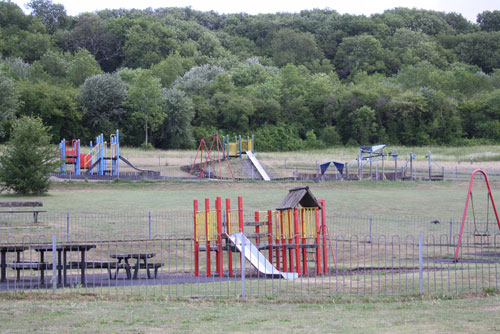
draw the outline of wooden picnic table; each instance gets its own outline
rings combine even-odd
[[[6,282],[6,271],[7,265],[6,254],[10,252],[16,252],[17,254],[16,258],[18,263],[19,261],[20,263],[20,253],[29,248],[28,246],[24,245],[1,245],[0,248],[0,269],[1,273],[0,282]]]
[[[151,278],[150,268],[155,269],[155,278],[158,268],[164,264],[158,263],[151,263],[147,260],[152,258],[157,254],[153,253],[136,253],[132,252],[130,253],[122,253],[110,254],[110,257],[118,260],[118,264],[116,268],[115,279],[117,279],[119,268],[121,267],[120,264],[124,260],[126,273],[128,279],[138,279],[138,273],[140,268],[146,269],[148,278]],[[130,259],[136,259],[136,261],[133,267],[129,262]],[[132,277],[130,268],[134,267],[134,273]]]
[[[80,263],[81,263],[80,269],[81,271],[81,284],[84,285],[86,280],[85,279],[86,260],[85,257],[87,251],[96,247],[96,244],[56,244],[57,259],[58,281],[59,286],[63,281],[66,286],[67,284],[67,269],[71,266],[68,266],[67,257],[67,253],[75,251],[81,253]],[[45,252],[53,252],[53,246],[49,244],[45,245],[39,245],[31,246],[31,250],[32,249],[40,253],[40,263],[44,263],[44,256]],[[40,276],[42,284],[44,281],[44,271],[43,267],[40,271]],[[61,273],[63,276],[63,280],[61,278]]]

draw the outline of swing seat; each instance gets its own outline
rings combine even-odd
[[[477,245],[485,245],[489,243],[489,238],[490,234],[487,232],[485,233],[474,233],[474,244]]]

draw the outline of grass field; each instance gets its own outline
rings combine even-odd
[[[87,295],[54,296],[46,295],[1,295],[0,300],[0,333],[24,333],[34,331],[40,333],[177,333],[181,332],[198,333],[216,333],[227,332],[234,333],[277,332],[302,333],[423,333],[500,333],[498,314],[500,310],[500,296],[472,296],[462,299],[421,299],[416,297],[404,299],[384,298],[369,299],[365,298],[313,299],[298,300],[292,299],[249,299],[243,300],[231,299],[173,300],[160,298],[153,300],[130,297],[114,297]]]
[[[54,183],[49,193],[42,196],[23,196],[8,194],[0,195],[1,200],[38,200],[44,202],[44,208],[53,212],[109,212],[126,211],[130,212],[161,211],[192,211],[193,199],[202,200],[207,197],[214,200],[216,196],[236,200],[237,196],[243,196],[245,208],[261,210],[275,209],[291,188],[308,185],[317,198],[326,200],[328,208],[340,214],[364,214],[368,215],[457,217],[462,213],[468,185],[464,182],[436,182],[432,183],[416,182],[376,182],[372,181],[352,182],[324,182],[320,183],[308,182],[293,183],[279,182],[268,183],[262,182],[189,182],[185,181],[169,182],[129,182],[122,181],[97,183],[72,182]],[[494,191],[499,188],[500,182],[492,185]],[[481,189],[481,183],[477,181],[477,190]],[[478,200],[476,205],[483,204]]]

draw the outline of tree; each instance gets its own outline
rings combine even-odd
[[[116,72],[115,74],[98,74],[86,79],[80,90],[78,98],[79,104],[83,112],[83,123],[90,130],[92,135],[96,135],[100,133],[112,131],[118,124],[125,110],[124,103],[127,92],[126,84],[122,80]]]
[[[68,78],[75,86],[79,86],[84,83],[86,78],[97,74],[102,73],[102,72],[98,64],[92,54],[90,54],[86,49],[80,49],[75,53],[73,61],[70,63],[68,71]]]
[[[13,83],[10,79],[5,77],[4,75],[0,74],[0,137],[3,137],[4,133],[4,126],[5,122],[9,120],[14,119],[19,106],[18,93]]]
[[[500,10],[496,10],[492,11],[485,11],[477,15],[477,22],[482,30],[485,31],[500,31]]]
[[[31,0],[27,6],[32,9],[32,15],[39,18],[46,25],[49,32],[54,33],[58,28],[62,28],[68,24],[69,20],[65,9],[63,5],[59,4],[55,4],[50,0]]]
[[[291,63],[297,65],[305,64],[319,58],[320,59],[324,58],[322,52],[317,45],[313,35],[310,33],[297,32],[290,29],[282,29],[276,33],[276,34],[271,42],[272,56],[277,66],[281,67]]]
[[[37,194],[43,193],[48,191],[50,184],[49,180],[50,174],[61,163],[58,159],[58,151],[56,146],[50,144],[51,138],[49,134],[49,128],[44,125],[40,118],[22,117],[14,122],[10,140],[4,149],[0,158],[0,181],[4,190],[8,189],[17,193],[26,194],[32,193]]]
[[[377,72],[384,72],[386,68],[384,61],[384,50],[380,42],[372,36],[366,34],[353,37],[346,37],[339,46],[337,54],[334,61],[335,66],[339,74],[343,79],[358,72],[364,71],[370,74]]]
[[[138,74],[130,88],[127,95],[126,103],[132,110],[133,116],[144,123],[145,137],[145,146],[148,147],[148,134],[150,130],[155,130],[161,123],[165,116],[161,109],[162,97],[161,84],[158,78],[153,77],[151,70],[141,70]]]
[[[162,127],[162,142],[164,147],[174,149],[187,149],[193,147],[193,139],[191,125],[194,115],[194,108],[191,100],[183,91],[173,88],[163,92],[164,96],[163,108],[166,114],[166,117]]]

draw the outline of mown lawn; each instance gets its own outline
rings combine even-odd
[[[287,333],[440,333],[492,333],[500,331],[498,316],[500,309],[500,295],[451,299],[422,299],[415,297],[406,299],[378,298],[311,299],[307,300],[281,299],[210,299],[172,300],[159,298],[152,300],[130,297],[118,297],[83,295],[57,296],[47,295],[5,295],[0,295],[0,333],[151,333],[176,333],[180,332],[199,333],[248,333],[252,332]]]

